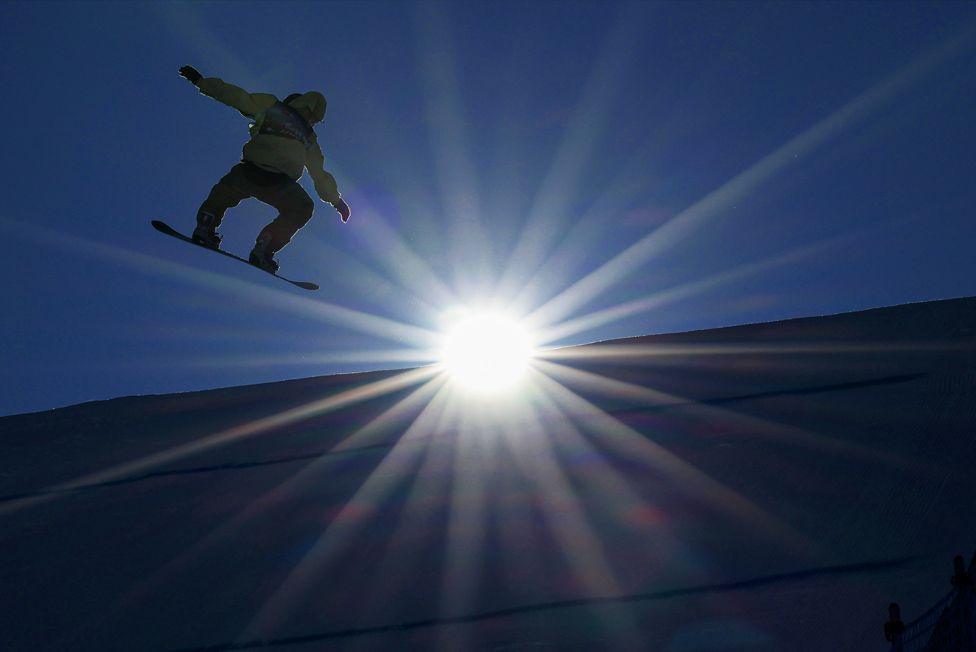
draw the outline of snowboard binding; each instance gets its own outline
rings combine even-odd
[[[216,216],[201,210],[197,216],[197,224],[192,234],[191,238],[193,242],[201,246],[214,250],[219,250],[222,238],[220,234],[216,231]]]

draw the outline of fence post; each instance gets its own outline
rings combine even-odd
[[[905,630],[905,626],[901,619],[900,607],[898,603],[890,603],[888,609],[889,615],[889,619],[884,627],[884,631],[886,640],[892,643],[892,652],[902,652],[902,634]]]
[[[967,571],[963,556],[958,555],[954,557],[954,574],[951,580],[952,586],[958,589],[973,585],[973,580]]]
[[[974,575],[976,575],[976,552],[974,554],[968,570],[964,565],[962,556],[957,557],[955,563],[955,574],[952,582],[959,592],[960,626],[961,630],[960,637],[961,649],[968,650],[976,649],[976,583],[974,583]]]

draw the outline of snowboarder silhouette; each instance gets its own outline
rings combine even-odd
[[[193,241],[208,248],[218,249],[222,238],[217,231],[227,209],[238,205],[242,200],[253,197],[277,209],[279,215],[260,232],[248,259],[252,264],[274,274],[279,269],[275,256],[310,219],[314,209],[314,202],[297,182],[306,167],[313,180],[317,194],[336,209],[344,223],[350,218],[350,209],[339,193],[335,178],[323,168],[324,159],[312,126],[323,120],[327,105],[325,97],[319,92],[295,93],[281,100],[270,94],[250,92],[216,78],[205,78],[193,66],[183,66],[178,72],[206,95],[232,107],[254,121],[250,127],[250,140],[244,145],[241,163],[237,164],[215,185],[197,212]]]

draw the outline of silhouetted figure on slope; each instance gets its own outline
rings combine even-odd
[[[236,165],[215,185],[197,213],[197,224],[191,238],[199,244],[217,250],[222,239],[217,230],[227,209],[238,205],[242,200],[253,197],[278,209],[279,215],[259,233],[249,257],[251,263],[274,274],[279,266],[274,257],[311,218],[315,204],[297,181],[307,167],[318,195],[336,209],[345,223],[350,217],[350,209],[339,193],[335,178],[323,168],[324,158],[312,126],[323,120],[327,104],[324,96],[317,91],[290,95],[282,101],[272,94],[250,92],[216,78],[205,78],[192,66],[184,66],[178,72],[204,94],[232,107],[254,121],[250,128],[251,139],[244,145],[241,163]]]

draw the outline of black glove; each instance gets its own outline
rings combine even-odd
[[[195,85],[202,77],[201,73],[191,66],[184,66],[179,69],[179,74]]]
[[[340,197],[336,202],[330,202],[333,207],[339,212],[342,222],[345,223],[350,219],[351,212],[349,207],[344,200]]]

